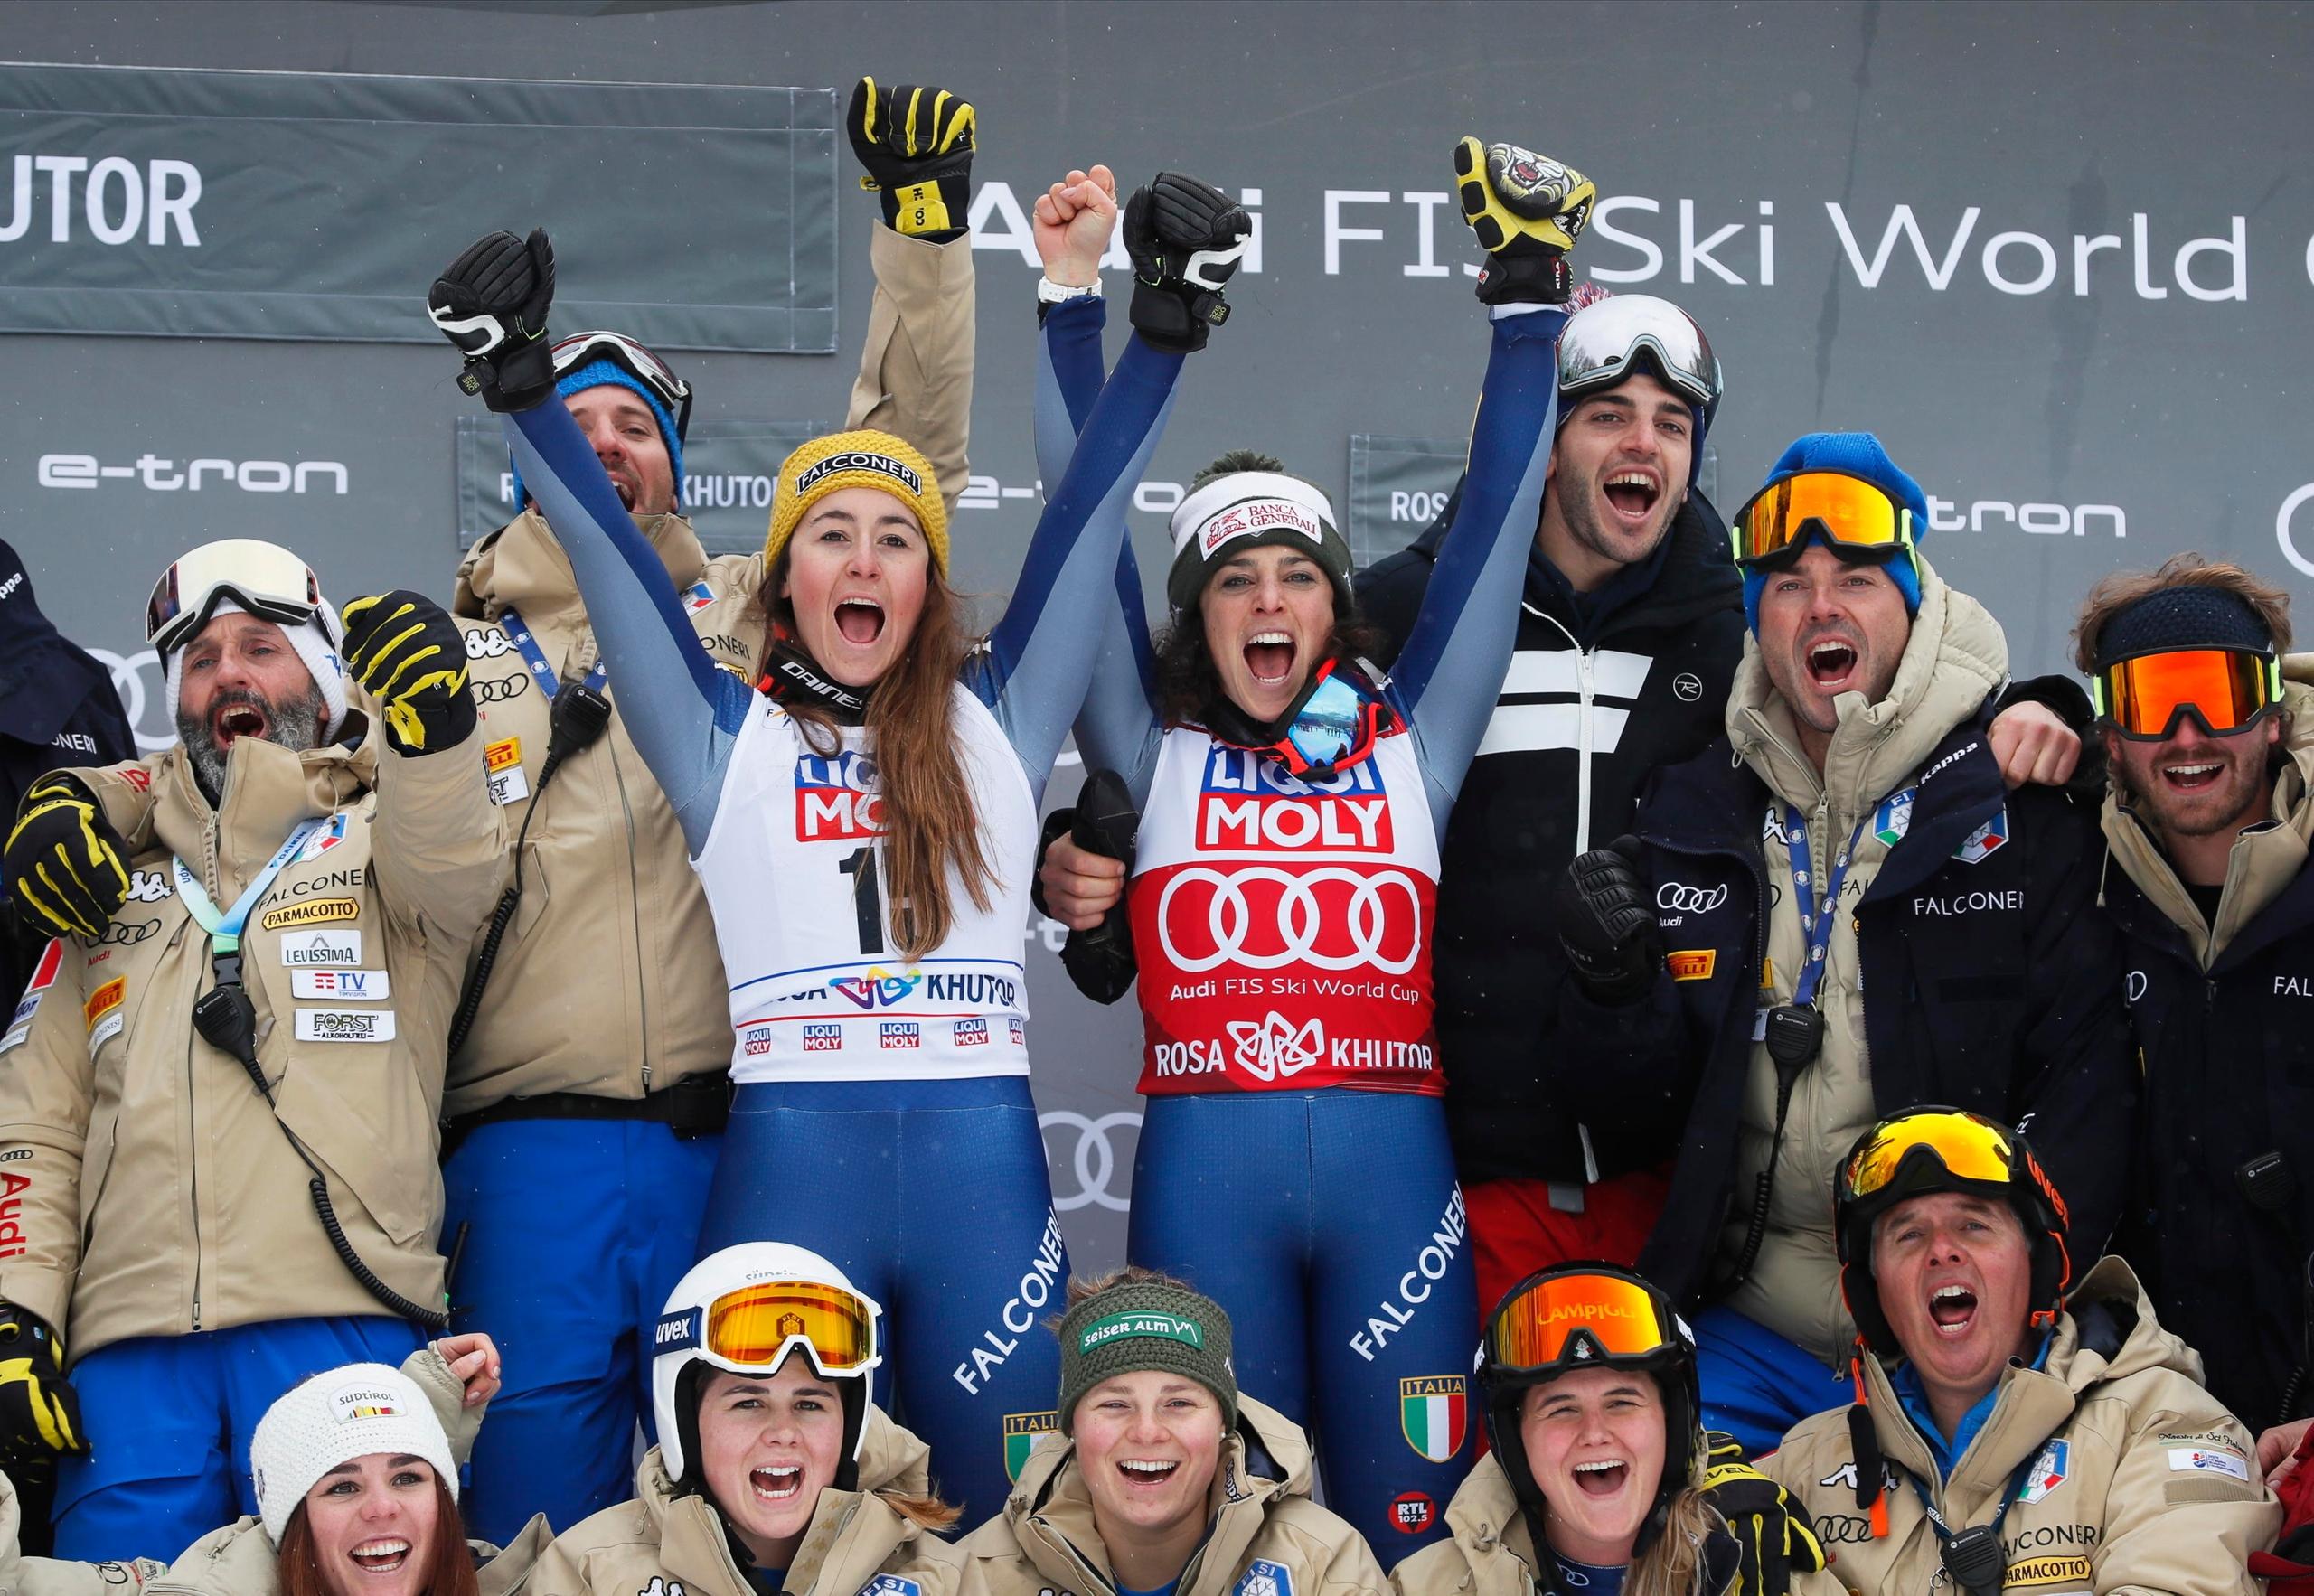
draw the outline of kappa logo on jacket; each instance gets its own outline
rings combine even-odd
[[[498,626],[494,626],[466,632],[464,639],[465,650],[469,659],[477,661],[498,657],[513,651],[516,646],[507,634]]]
[[[663,1576],[654,1574],[645,1585],[639,1588],[636,1596],[685,1596],[685,1587],[678,1581],[666,1580]]]
[[[165,872],[138,869],[132,872],[131,884],[127,897],[130,902],[149,903],[161,901],[173,895],[174,889]]]

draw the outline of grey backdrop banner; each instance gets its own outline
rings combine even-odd
[[[75,174],[60,246],[48,177],[35,164],[26,233],[0,246],[0,278],[144,288],[190,316],[165,272],[118,258],[296,247],[274,288],[294,300],[344,288],[392,297],[400,344],[70,336],[8,337],[0,400],[0,523],[67,634],[114,652],[141,737],[164,743],[159,672],[138,631],[146,594],[169,558],[207,537],[264,536],[306,551],[335,598],[405,585],[446,599],[461,549],[443,476],[453,418],[481,418],[417,303],[440,265],[486,227],[550,225],[560,244],[561,327],[623,319],[602,302],[701,301],[702,273],[745,277],[748,305],[789,293],[775,216],[833,250],[844,324],[837,357],[684,352],[701,476],[710,425],[844,414],[872,291],[867,244],[879,215],[839,137],[793,198],[718,150],[767,82],[818,86],[796,102],[826,127],[860,72],[936,74],[979,108],[972,227],[981,280],[970,480],[952,524],[955,580],[989,621],[1015,584],[1039,502],[1032,442],[1034,197],[1071,166],[1105,161],[1128,190],[1166,167],[1194,173],[1246,199],[1256,244],[1228,292],[1235,314],[1195,358],[1129,518],[1148,596],[1161,606],[1168,512],[1196,470],[1228,447],[1261,446],[1328,489],[1377,555],[1420,530],[1411,495],[1449,489],[1487,359],[1474,248],[1454,211],[1450,152],[1463,134],[1520,140],[1580,165],[1602,196],[1575,266],[1613,289],[1670,297],[1703,324],[1728,378],[1704,491],[1733,511],[1792,437],[1815,428],[1872,427],[1930,495],[1929,557],[2001,620],[2018,674],[2064,669],[2074,612],[2097,577],[2197,546],[2305,595],[2314,576],[2314,453],[2308,433],[2314,221],[2313,7],[2297,1],[2071,4],[1473,3],[979,0],[864,8],[839,0],[623,9],[206,0],[7,0],[10,53],[66,62],[388,76],[303,80],[343,89],[490,70],[616,85],[451,85],[478,99],[465,122],[381,131],[304,121],[230,147],[264,170],[203,169],[201,242],[113,245],[83,238],[88,168]],[[1080,1270],[1120,1261],[1133,1150],[1138,1014],[1080,1000],[1055,959],[1058,926],[1028,926],[1034,1070],[1060,1219]],[[212,136],[195,115],[50,118],[28,156],[134,160],[142,177]],[[265,227],[334,228],[351,212],[396,262],[338,259],[324,276],[304,237],[240,238],[241,181],[289,199]],[[336,151],[355,136],[441,139],[417,186],[385,194]],[[1351,485],[1355,438],[1434,441],[1434,457],[1369,463],[1380,515]],[[626,110],[600,133],[523,120],[571,91]],[[1132,281],[1122,249],[1106,262],[1114,356]],[[99,211],[118,230],[127,181],[113,168]],[[116,320],[43,323],[70,333],[130,330]],[[0,158],[0,225],[11,222],[13,162]],[[1070,765],[1048,797],[1072,803],[1083,772]]]
[[[0,64],[0,331],[430,343],[437,334],[412,307],[445,259],[443,241],[552,218],[558,246],[588,261],[584,283],[555,308],[559,327],[613,324],[654,346],[825,353],[836,343],[833,225],[835,107],[832,90]],[[621,202],[600,205],[605,172],[619,174]]]
[[[684,447],[684,510],[710,554],[750,553],[765,545],[777,468],[790,451],[831,428],[812,421],[701,421],[691,424]],[[506,523],[515,513],[512,470],[502,427],[494,416],[459,417],[455,420],[457,526],[461,549]]]

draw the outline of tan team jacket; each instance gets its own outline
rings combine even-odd
[[[1776,795],[1808,817],[1808,848],[1820,878],[1861,822],[1866,821],[1841,891],[1850,906],[1869,887],[1890,848],[1871,821],[1882,802],[1915,781],[1928,755],[2007,681],[2007,650],[1999,624],[1979,603],[1950,587],[1922,562],[1922,601],[1887,697],[1844,714],[1830,740],[1821,777],[1800,749],[1792,713],[1769,681],[1755,638],[1747,637],[1726,720],[1734,748]],[[1844,1365],[1855,1332],[1842,1305],[1830,1197],[1839,1163],[1877,1115],[1870,1075],[1854,915],[1842,913],[1835,922],[1818,1000],[1827,1023],[1819,1059],[1795,1083],[1780,1139],[1775,1137],[1777,1075],[1764,1044],[1754,1044],[1740,1114],[1736,1190],[1749,1194],[1771,1158],[1774,1165],[1767,1227],[1754,1265],[1727,1304],[1813,1354],[1827,1366],[1823,1403],[1840,1397],[1830,1371]],[[1768,916],[1766,950],[1774,1002],[1790,1001],[1807,955],[1787,849],[1765,849],[1771,903],[1783,906]],[[1741,1254],[1752,1210],[1749,1201],[1736,1205],[1720,1244],[1727,1265]]]
[[[2000,1497],[2017,1492],[1999,1529],[2008,1568],[2003,1591],[2024,1596],[2156,1591],[2182,1596],[2255,1596],[2261,1587],[2245,1571],[2248,1553],[2271,1546],[2282,1510],[2262,1483],[2249,1432],[2201,1386],[2199,1357],[2156,1321],[2151,1305],[2124,1262],[2109,1256],[2090,1273],[2060,1321],[2043,1371],[2012,1362],[2002,1373],[1993,1412],[1941,1485],[1929,1450],[1908,1421],[1877,1358],[1867,1358],[1865,1375],[1872,1428],[1886,1460],[1886,1536],[1876,1539],[1858,1497],[1847,1407],[1804,1420],[1759,1467],[1805,1502],[1842,1583],[1862,1596],[1908,1596],[1948,1589],[1937,1535],[1914,1481],[1929,1489],[1952,1531],[1992,1523]]]
[[[197,788],[181,746],[132,765],[70,773],[94,791],[127,843],[133,888],[98,944],[53,944],[0,1047],[0,1295],[47,1319],[76,1357],[127,1337],[174,1335],[284,1318],[386,1313],[340,1262],[309,1199],[310,1174],[281,1131],[293,1131],[325,1173],[339,1222],[358,1254],[397,1292],[425,1304],[442,1300],[443,1264],[435,1249],[443,1208],[435,1128],[444,1077],[446,1028],[475,932],[497,895],[505,863],[505,836],[485,788],[479,738],[420,757],[404,757],[371,734],[353,751],[338,744],[298,755],[261,741],[236,746],[218,809]],[[195,1035],[191,1010],[212,983],[209,942],[174,886],[170,857],[180,854],[221,908],[229,907],[302,820],[328,818],[251,907],[242,941],[243,979],[257,1015],[257,1057],[277,1097],[269,1107],[240,1065]]]
[[[14,1485],[0,1474],[0,1591],[14,1596],[130,1596],[138,1589],[194,1596],[278,1596],[277,1555],[258,1516],[247,1516],[201,1538],[171,1564],[146,1558],[126,1562],[88,1563],[20,1555],[22,1509]],[[431,1347],[411,1353],[400,1367],[424,1392],[449,1441],[452,1459],[464,1467],[484,1410],[463,1404],[464,1386]],[[537,1515],[505,1549],[469,1540],[482,1596],[511,1596],[524,1589],[531,1568],[552,1537],[543,1515]]]
[[[871,1406],[860,1459],[859,1490],[823,1489],[781,1589],[790,1596],[954,1596],[961,1550],[896,1509],[892,1498],[929,1496],[929,1448]],[[677,1496],[655,1446],[638,1467],[636,1498],[596,1514],[558,1537],[541,1558],[529,1587],[538,1596],[638,1596],[639,1592],[680,1590],[689,1596],[757,1596],[736,1561],[722,1519],[702,1494]]]
[[[452,1067],[447,1109],[454,1117],[514,1097],[565,1091],[626,1100],[729,1066],[732,1045],[726,988],[710,919],[673,814],[616,714],[602,738],[562,765],[524,844],[523,895],[474,1026]],[[585,676],[597,653],[568,559],[534,509],[475,545],[460,569],[451,607],[464,631],[497,796],[515,835],[529,808],[549,744],[548,702],[498,618],[513,605],[562,682]],[[974,276],[969,239],[932,246],[878,226],[871,248],[878,286],[846,425],[892,430],[917,445],[932,463],[952,512],[966,481],[967,425],[974,354]],[[648,518],[644,528],[715,659],[752,682],[763,622],[752,606],[760,555],[708,558],[686,519]]]
[[[1212,1495],[1213,1527],[1180,1577],[1174,1596],[1377,1596],[1388,1583],[1371,1549],[1348,1523],[1311,1500],[1312,1462],[1308,1441],[1296,1425],[1258,1402],[1240,1395],[1238,1429],[1226,1439]],[[965,1538],[963,1596],[1114,1596],[1117,1587],[1097,1531],[1073,1442],[1056,1434],[1032,1450],[1002,1510]],[[1248,1432],[1268,1457],[1258,1471],[1249,1465]]]
[[[1451,1538],[1437,1542],[1406,1558],[1391,1571],[1390,1581],[1398,1596],[1535,1596],[1536,1551],[1530,1531],[1496,1454],[1483,1456],[1454,1494],[1445,1515]],[[1840,1596],[1841,1587],[1830,1573],[1793,1573],[1788,1596]],[[1728,1577],[1719,1582],[1719,1590],[1734,1596],[1736,1563],[1731,1555]],[[1715,1542],[1734,1553],[1733,1542],[1717,1535]]]

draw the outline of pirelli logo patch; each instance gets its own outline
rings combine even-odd
[[[92,1032],[106,1017],[119,1008],[125,998],[125,979],[116,978],[101,984],[84,1003],[84,1018],[88,1028]]]
[[[360,904],[352,897],[324,897],[284,905],[266,912],[260,918],[259,928],[267,931],[354,921],[360,917]]]
[[[485,747],[485,769],[494,774],[521,764],[521,742],[518,737],[488,743]]]
[[[1717,949],[1671,951],[1666,956],[1666,965],[1674,981],[1687,981],[1710,979],[1716,969]]]

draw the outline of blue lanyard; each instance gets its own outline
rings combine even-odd
[[[311,836],[331,818],[320,815],[302,822],[259,872],[230,909],[221,914],[197,877],[191,871],[180,856],[173,855],[174,872],[178,893],[191,915],[211,936],[212,954],[232,954],[239,951],[240,934],[250,910],[273,880]]]
[[[519,651],[544,695],[550,703],[559,691],[560,681],[515,607],[502,606],[501,624]],[[607,680],[607,663],[599,655],[584,680],[583,686],[599,694]]]
[[[1808,946],[1807,959],[1795,981],[1792,1003],[1801,1008],[1812,1007],[1823,976],[1831,935],[1837,922],[1837,902],[1845,876],[1871,817],[1861,819],[1836,859],[1820,901],[1814,891],[1806,819],[1795,806],[1787,806],[1786,832],[1796,901]]]

